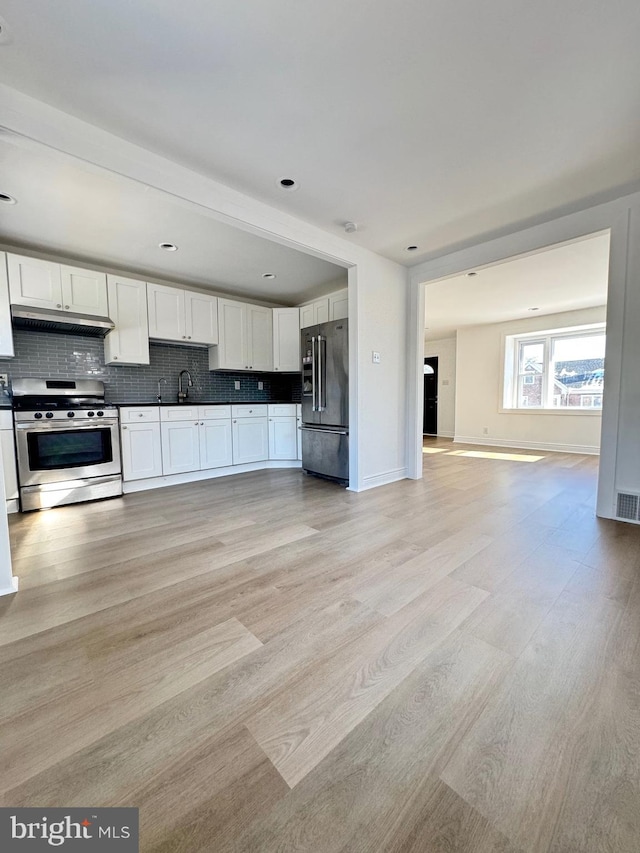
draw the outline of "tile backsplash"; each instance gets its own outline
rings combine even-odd
[[[151,402],[156,400],[158,379],[167,378],[167,384],[162,384],[161,392],[164,402],[177,402],[178,373],[184,369],[190,370],[195,386],[188,391],[193,399],[246,402],[275,400],[300,401],[300,374],[210,372],[208,366],[208,349],[168,344],[150,343],[150,366],[104,365],[104,341],[93,337],[45,332],[14,330],[15,358],[0,359],[0,371],[8,374],[10,379],[31,377],[72,378],[94,378],[104,382],[108,401],[120,402]],[[235,391],[234,380],[240,380],[240,391]],[[258,381],[264,384],[263,390],[258,390]]]

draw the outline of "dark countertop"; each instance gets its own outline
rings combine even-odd
[[[9,403],[0,403],[0,410],[10,410],[12,409],[12,405]]]
[[[296,404],[298,401],[285,400],[260,400],[256,401],[246,400],[229,400],[225,401],[215,400],[214,401],[208,400],[190,399],[185,403],[179,403],[176,401],[164,400],[160,403],[157,401],[145,401],[141,402],[133,401],[108,401],[119,408],[124,407],[133,407],[156,406],[160,405],[165,406],[208,405],[243,405]]]

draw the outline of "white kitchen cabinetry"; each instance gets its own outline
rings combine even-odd
[[[302,408],[301,404],[297,404],[296,407],[297,436],[297,459],[302,461],[302,435],[301,431],[302,421]]]
[[[348,289],[345,288],[344,290],[333,293],[329,295],[329,320],[332,321],[342,319],[346,319],[348,316]]]
[[[6,256],[4,252],[0,252],[0,357],[14,357],[14,351],[11,321]]]
[[[217,347],[211,347],[209,351],[209,366],[211,370],[222,369],[226,370],[266,372],[273,370],[273,342],[272,313],[270,308],[223,299],[218,299],[218,317],[219,343]]]
[[[287,372],[300,372],[301,368],[300,357],[300,308],[276,308],[272,310],[273,320],[273,363],[274,371]]]
[[[8,512],[18,512],[18,483],[12,412],[8,410],[0,410],[0,437],[1,455],[3,467],[3,478]]]
[[[105,274],[89,270],[23,256],[8,254],[7,259],[11,303],[24,306],[46,308],[103,317],[107,315],[107,287]]]
[[[218,302],[217,297],[207,295],[168,286],[149,283],[147,286],[149,335],[152,339],[208,345],[216,344],[218,340]]]
[[[110,275],[107,278],[108,314],[115,324],[115,328],[105,338],[105,363],[110,364],[150,364],[147,319],[147,297],[146,282]]]
[[[269,445],[267,405],[233,405],[232,410],[232,431],[233,465],[265,461],[269,456]]]
[[[269,459],[278,460],[293,460],[297,458],[297,427],[296,404],[268,404],[269,453]]]
[[[305,328],[329,321],[329,299],[326,297],[300,307],[300,329]]]
[[[161,426],[159,420],[159,407],[124,407],[120,409],[121,427],[121,443],[124,481],[140,480],[162,476]]]
[[[166,475],[223,467],[233,464],[231,424],[231,406],[180,405],[172,407],[161,407],[163,472]]]

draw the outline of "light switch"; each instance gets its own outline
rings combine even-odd
[[[240,390],[240,382],[239,380],[235,380],[234,383],[234,387],[236,391]]]
[[[375,364],[379,364],[381,360],[380,352],[372,351],[372,362]]]

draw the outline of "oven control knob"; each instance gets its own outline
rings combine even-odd
[[[75,412],[71,411],[68,411],[67,413],[67,417],[70,418],[76,417],[75,416]]]
[[[35,418],[37,419],[41,419],[42,417],[42,413],[40,412],[36,412],[34,415]]]
[[[53,413],[51,412],[47,412],[46,414],[46,418],[49,419],[53,418]]]
[[[102,411],[98,411],[97,414],[98,417],[102,417],[104,416],[104,412]]]
[[[87,413],[88,417],[94,417],[95,413],[94,411],[88,411]]]

